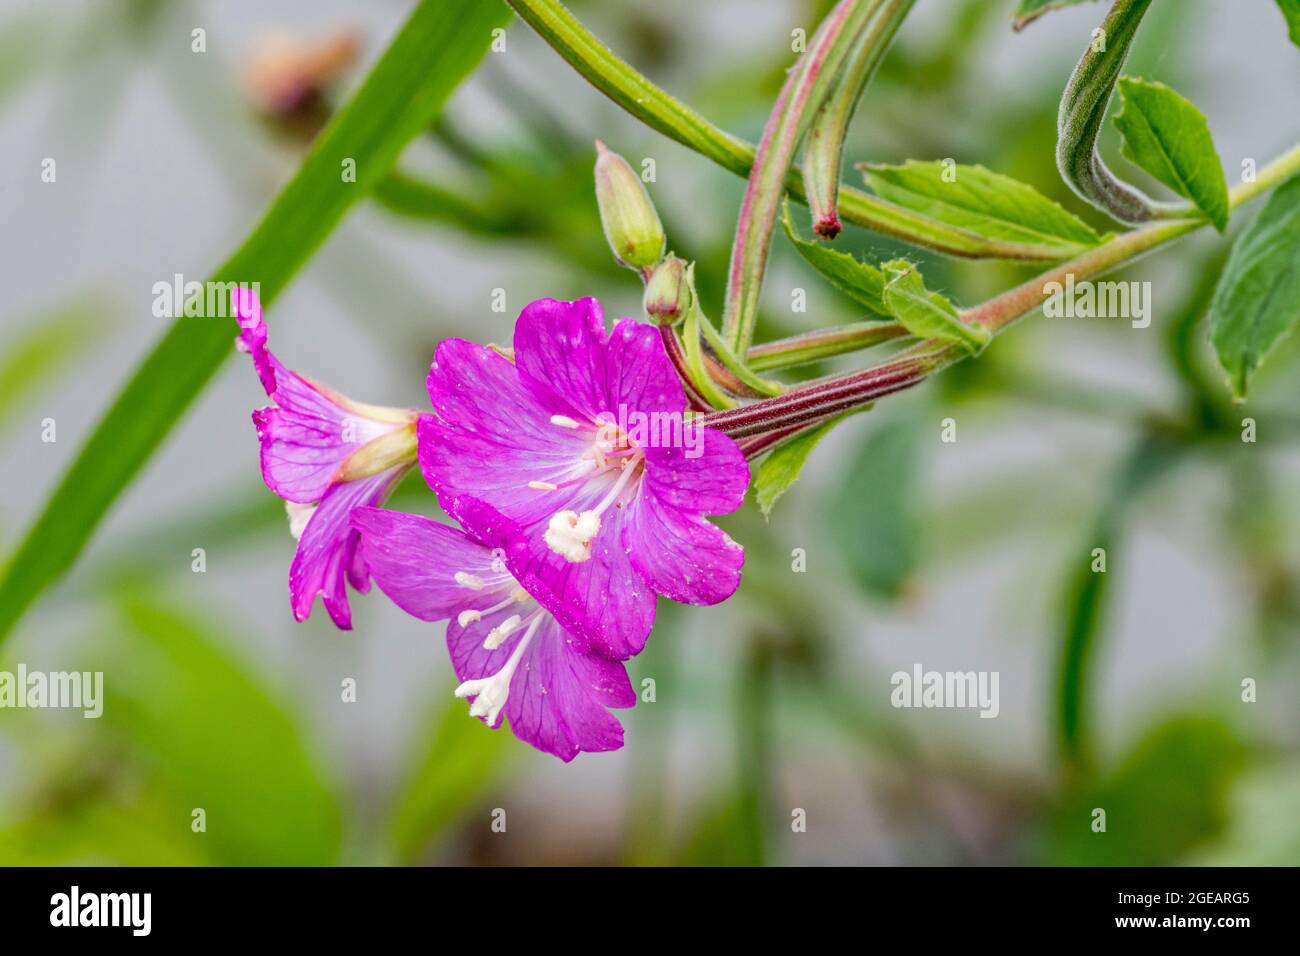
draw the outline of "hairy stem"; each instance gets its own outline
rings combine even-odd
[[[742,355],[751,343],[772,235],[795,152],[843,66],[869,26],[876,0],[841,0],[821,24],[795,68],[790,73],[773,108],[759,144],[741,206],[730,263],[722,327],[722,335],[735,352]]]
[[[865,321],[846,325],[816,330],[754,346],[747,353],[747,363],[753,371],[765,371],[790,368],[835,356],[865,349],[887,341],[905,337],[909,334],[906,329],[897,323],[881,321]]]

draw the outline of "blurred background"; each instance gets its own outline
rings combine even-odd
[[[243,864],[1045,864],[1300,864],[1300,395],[1300,344],[1292,342],[1265,368],[1246,411],[1230,407],[1201,325],[1228,242],[1201,234],[1118,277],[1154,283],[1151,327],[1104,319],[1029,319],[980,357],[837,427],[767,522],[752,504],[722,522],[747,549],[746,579],[735,599],[709,610],[663,604],[647,651],[628,665],[635,687],[652,678],[655,698],[623,713],[626,748],[564,764],[470,718],[457,699],[442,633],[373,595],[353,598],[355,631],[336,632],[320,607],[300,626],[289,615],[285,578],[293,547],[281,503],[261,484],[250,410],[266,401],[245,359],[230,360],[115,508],[70,576],[45,595],[0,650],[0,670],[103,670],[106,702],[100,721],[61,711],[0,710],[0,863]],[[152,316],[154,282],[203,278],[244,236],[298,164],[317,125],[363,76],[410,10],[404,1],[0,0],[0,438],[0,554],[13,548],[109,400],[168,321]],[[593,139],[657,170],[650,188],[677,253],[697,261],[702,296],[717,317],[742,181],[624,116],[518,21],[399,166],[427,188],[361,204],[271,309],[272,346],[286,364],[364,401],[424,408],[423,376],[440,337],[508,341],[517,311],[533,298],[598,295],[609,317],[640,314],[640,282],[609,258],[592,195]],[[848,162],[956,158],[1026,180],[1101,228],[1111,228],[1067,193],[1053,167],[1058,95],[1105,6],[1086,3],[1011,33],[1012,0],[920,0],[857,114]],[[1172,84],[1206,112],[1231,182],[1295,142],[1300,60],[1272,0],[1167,0],[1153,5],[1127,71]],[[575,12],[622,57],[729,131],[756,141],[792,55],[791,30],[812,30],[828,3],[808,0],[574,2]],[[764,296],[763,336],[860,318],[778,238]],[[1000,715],[890,707],[891,673],[925,669],[1000,673]],[[905,253],[922,260],[929,284],[970,305],[1030,275],[1014,265],[939,260],[851,227],[836,243],[874,261]],[[417,473],[397,491],[396,508],[437,513]],[[283,75],[308,67],[320,95],[283,96]],[[39,181],[42,158],[57,157],[57,184]],[[1241,441],[1243,414],[1257,420],[1258,442]],[[1080,728],[1075,747],[1065,745],[1064,712]],[[1107,549],[1107,573],[1090,572],[1096,547]],[[1093,808],[1106,809],[1107,832],[1093,833]],[[191,832],[196,807],[207,811],[207,833]],[[206,30],[206,53],[191,52],[194,28]],[[45,418],[57,421],[57,442],[41,442]],[[807,312],[792,311],[793,289],[806,290]],[[957,442],[940,441],[946,418],[956,420]],[[505,289],[507,312],[492,311],[493,289]]]

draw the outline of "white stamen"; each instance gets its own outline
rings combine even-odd
[[[517,585],[506,598],[487,608],[466,610],[459,613],[457,619],[458,624],[463,628],[479,620],[484,616],[504,609],[515,603],[521,603],[529,597],[525,591],[523,599],[518,595],[523,589]]]
[[[454,579],[458,585],[473,590],[480,590],[484,587],[484,583],[481,578],[476,575],[467,572],[459,571],[454,574]]]
[[[531,481],[527,484],[529,488],[535,490],[550,491],[557,490],[558,485],[549,482],[541,481]]]
[[[489,727],[498,726],[500,713],[506,703],[510,682],[522,656],[544,619],[543,613],[539,611],[531,619],[527,630],[503,667],[496,673],[486,678],[468,680],[460,684],[454,692],[457,698],[474,698],[470,706],[470,715],[474,717],[484,717]]]
[[[503,621],[497,626],[491,629],[483,643],[484,649],[491,650],[497,649],[505,639],[521,625],[522,621],[521,616],[516,614],[509,617]]]
[[[511,596],[516,603],[525,603],[531,599],[531,595],[521,586],[517,585],[516,586],[511,593]]]
[[[566,428],[575,429],[579,428],[581,423],[570,417],[559,414],[550,416],[550,423],[557,426]]]
[[[317,504],[303,504],[286,500],[285,506],[291,534],[295,540],[300,539],[303,532],[316,509]]]

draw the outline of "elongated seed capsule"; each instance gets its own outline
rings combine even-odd
[[[837,86],[816,114],[806,136],[802,172],[814,233],[824,239],[834,239],[841,230],[838,207],[843,147],[849,124],[865,89],[915,0],[873,0],[874,8],[844,68]]]

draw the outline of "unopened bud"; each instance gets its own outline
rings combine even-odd
[[[668,325],[674,324],[685,315],[691,304],[691,293],[686,274],[686,263],[678,257],[672,256],[659,263],[646,282],[644,298],[644,308],[647,316],[657,323]]]
[[[639,177],[622,157],[606,148],[602,142],[596,141],[598,155],[595,167],[595,187],[602,225],[607,240],[615,256],[621,264],[633,269],[646,270],[660,262],[666,249],[664,230],[654,206]]]

